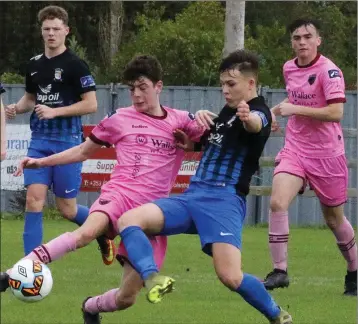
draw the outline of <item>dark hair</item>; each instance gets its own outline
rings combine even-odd
[[[257,81],[259,66],[259,60],[256,54],[252,52],[245,50],[238,50],[231,53],[221,61],[219,68],[219,72],[221,73],[225,71],[236,69],[243,73],[248,73],[253,74]]]
[[[48,6],[39,11],[38,16],[38,22],[42,24],[44,20],[50,20],[58,18],[59,19],[63,21],[63,22],[67,27],[68,23],[68,15],[67,11],[63,8],[58,6]]]
[[[162,80],[162,67],[159,61],[153,56],[145,55],[141,55],[133,58],[126,66],[123,73],[123,83],[128,84],[133,83],[141,77],[145,77],[152,81],[153,83],[157,83],[158,81]]]
[[[310,25],[314,27],[317,31],[319,33],[321,27],[319,22],[315,20],[311,19],[306,19],[302,18],[298,19],[297,19],[291,23],[287,26],[287,29],[291,35],[298,27],[304,26],[306,27]]]

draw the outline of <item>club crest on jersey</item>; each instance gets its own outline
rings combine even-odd
[[[57,81],[62,81],[62,74],[63,70],[59,68],[56,68],[55,71],[54,80]]]
[[[188,115],[189,119],[194,120],[195,119],[195,115],[189,112]]]
[[[338,70],[337,69],[333,69],[328,71],[329,77],[329,78],[333,78],[340,77],[340,74]]]
[[[316,74],[312,74],[314,75],[310,75],[308,79],[308,83],[311,85],[315,82],[316,78]]]

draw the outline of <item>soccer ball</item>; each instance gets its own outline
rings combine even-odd
[[[53,285],[53,281],[51,272],[49,268],[44,264],[39,261],[35,261],[28,259],[20,260],[20,261],[14,265],[9,274],[9,285],[14,296],[22,301],[27,302],[36,302],[41,300],[47,296],[51,291]]]

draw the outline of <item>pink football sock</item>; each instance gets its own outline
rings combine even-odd
[[[86,302],[85,305],[85,311],[86,311],[92,314],[96,314],[102,312],[113,312],[117,310],[118,308],[116,304],[116,294],[119,289],[117,288],[118,289],[113,289],[101,295],[89,298]]]
[[[274,212],[270,211],[269,220],[269,244],[273,265],[275,269],[279,269],[287,271],[287,259],[288,247],[289,231],[288,216],[288,212]]]
[[[347,261],[347,265],[348,271],[357,271],[357,245],[355,241],[355,234],[353,228],[345,216],[343,223],[337,228],[332,231],[336,237],[337,245],[346,261]]]
[[[76,250],[76,240],[72,233],[68,232],[61,235],[47,243],[39,246],[33,250],[33,251],[23,258],[24,259],[38,260],[46,264],[54,261],[60,258],[69,252]]]

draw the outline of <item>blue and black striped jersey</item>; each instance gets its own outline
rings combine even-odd
[[[66,51],[59,55],[48,59],[44,54],[37,55],[31,59],[27,67],[26,80],[26,92],[36,95],[36,104],[42,104],[54,109],[61,107],[68,106],[81,101],[81,95],[87,92],[96,90],[94,79],[90,72],[88,65],[71,51],[66,48]],[[48,120],[40,120],[34,111],[30,118],[30,126],[33,137],[48,139],[54,139],[67,142],[74,137],[81,137],[82,133],[82,127],[81,116],[59,117]]]
[[[262,128],[260,132],[256,134],[247,132],[244,128],[242,121],[236,115],[236,109],[225,106],[214,121],[214,124],[205,142],[205,149],[197,170],[195,175],[191,179],[192,182],[204,182],[213,183],[217,185],[234,185],[238,194],[247,195],[252,176],[257,170],[259,166],[259,160],[267,140],[270,135],[272,119],[270,110],[265,103],[263,97],[256,97],[248,102],[251,112],[253,111],[259,115],[262,121]]]

